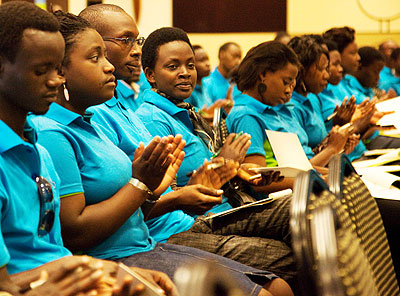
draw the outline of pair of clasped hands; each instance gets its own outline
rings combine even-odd
[[[13,295],[40,296],[92,296],[96,295],[101,296],[138,296],[142,294],[146,288],[143,284],[132,285],[133,278],[127,276],[120,285],[116,283],[116,275],[119,267],[115,262],[97,259],[86,256],[68,256],[60,259],[43,265],[38,268],[10,276],[10,278],[22,288],[19,293],[14,293],[0,292],[0,296]],[[160,294],[172,296],[178,295],[176,287],[166,274],[156,271],[133,267],[129,267],[135,272],[139,274],[149,282],[154,285],[160,287]]]
[[[234,177],[237,176],[255,186],[264,186],[282,180],[278,172],[269,172],[264,174],[260,174],[248,169],[259,166],[255,164],[242,164],[245,158],[248,149],[250,145],[250,135],[246,134],[236,134],[232,133],[227,138],[217,157],[210,160],[205,160],[202,166],[193,171],[187,185],[176,191],[163,195],[160,200],[169,196],[173,196],[174,200],[174,209],[179,209],[191,214],[203,214],[217,204],[222,203],[222,198],[223,190],[220,189],[223,185]],[[140,146],[134,158],[133,165],[133,176],[139,179],[149,187],[156,194],[161,194],[172,182],[184,158],[184,154],[183,150],[185,142],[180,135],[173,137],[165,137],[161,140],[156,138],[145,148]],[[142,161],[138,158],[144,158],[148,165],[136,165]],[[166,165],[162,165],[161,170],[156,168],[158,164],[163,163],[163,157]],[[152,157],[148,156],[154,154],[154,159],[150,161]],[[157,146],[153,142],[157,140]],[[157,148],[158,144],[163,147]],[[161,145],[164,141],[165,145]]]

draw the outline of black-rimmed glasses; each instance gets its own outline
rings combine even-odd
[[[104,41],[112,41],[114,40],[122,42],[125,45],[131,47],[136,43],[140,46],[142,46],[145,40],[145,38],[143,37],[136,38],[132,37],[126,37],[122,38],[116,37],[104,37],[106,36],[102,37]]]
[[[53,226],[55,218],[54,204],[53,201],[54,197],[52,188],[50,183],[42,176],[34,177],[37,186],[40,200],[40,218],[39,222],[38,233],[39,237],[43,236],[49,233]]]

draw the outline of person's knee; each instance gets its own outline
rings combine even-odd
[[[287,282],[282,279],[278,278],[271,281],[267,284],[264,287],[265,290],[261,290],[259,294],[261,296],[267,295],[280,296],[294,296],[293,292]]]

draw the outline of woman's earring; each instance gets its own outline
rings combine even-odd
[[[66,101],[69,101],[69,93],[67,88],[66,87],[65,83],[63,83],[63,88],[64,96]]]
[[[301,83],[302,90],[306,93],[307,91],[306,86],[303,80]]]
[[[261,97],[262,95],[267,89],[267,86],[263,83],[265,82],[262,82],[258,84],[257,89],[258,87],[258,91],[260,95]]]

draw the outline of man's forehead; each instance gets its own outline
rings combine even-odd
[[[134,20],[131,16],[124,12],[114,11],[103,11],[101,18],[101,22],[103,23],[104,29],[108,32],[114,32],[112,33],[120,32],[129,31],[133,33],[138,33],[138,29],[136,24]]]

